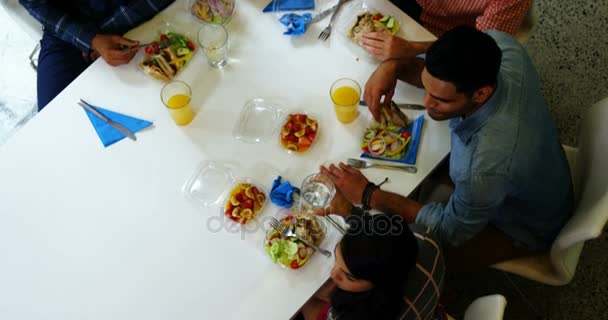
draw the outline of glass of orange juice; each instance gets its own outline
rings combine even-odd
[[[338,120],[343,123],[350,123],[356,119],[359,113],[358,110],[358,105],[360,100],[361,88],[359,84],[354,80],[346,78],[335,80],[330,89],[330,94]]]
[[[182,81],[170,81],[161,89],[161,99],[163,103],[169,111],[174,121],[178,125],[187,125],[194,119],[194,113],[190,104],[191,96],[192,94],[190,86],[186,83]]]

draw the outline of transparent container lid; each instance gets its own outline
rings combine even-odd
[[[229,191],[230,191],[236,180],[231,169],[225,165],[221,163],[213,161],[203,161],[197,168],[184,187],[185,196],[192,202],[205,208],[220,205]]]
[[[258,143],[273,138],[282,119],[281,117],[282,109],[280,105],[260,98],[255,98],[246,102],[242,109],[238,119],[233,130],[233,138],[249,143]]]

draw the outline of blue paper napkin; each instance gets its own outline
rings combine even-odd
[[[287,181],[281,182],[282,177],[278,176],[273,182],[272,188],[270,194],[270,198],[273,203],[281,207],[287,208],[291,208],[294,203],[293,197],[293,193],[299,193],[300,191],[298,188],[294,187]]]
[[[314,9],[315,4],[314,0],[272,0],[263,10],[263,12],[283,11],[302,10],[310,10]]]
[[[287,31],[282,34],[287,35],[301,35],[305,33],[307,24],[312,18],[311,14],[307,13],[302,15],[294,14],[295,13],[290,13],[282,16],[279,20],[282,24],[288,27]]]
[[[126,137],[125,135],[101,119],[97,117],[89,111],[83,108],[95,129],[104,147],[106,147]],[[98,111],[113,121],[121,124],[134,133],[151,125],[152,122],[136,118],[115,112],[96,106],[95,107]]]
[[[361,156],[363,158],[376,159],[380,160],[396,162],[413,165],[416,163],[417,153],[418,146],[420,141],[421,133],[422,128],[424,120],[424,115],[422,115],[410,123],[408,125],[405,130],[411,133],[411,139],[402,158],[398,159],[390,159],[381,157],[377,157],[366,153],[362,153]]]

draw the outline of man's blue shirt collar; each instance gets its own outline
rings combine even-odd
[[[490,117],[498,110],[499,102],[503,100],[499,97],[503,94],[503,82],[499,75],[499,77],[495,91],[490,99],[481,107],[471,115],[465,119],[458,117],[450,119],[449,126],[464,144],[467,144],[469,140],[479,129],[483,127]]]

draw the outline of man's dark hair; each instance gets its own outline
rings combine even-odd
[[[429,48],[426,54],[426,68],[430,75],[436,78],[453,83],[456,87],[457,91],[462,93],[471,94],[482,86],[496,84],[498,72],[501,64],[502,52],[492,37],[469,26],[458,26],[446,32]]]

